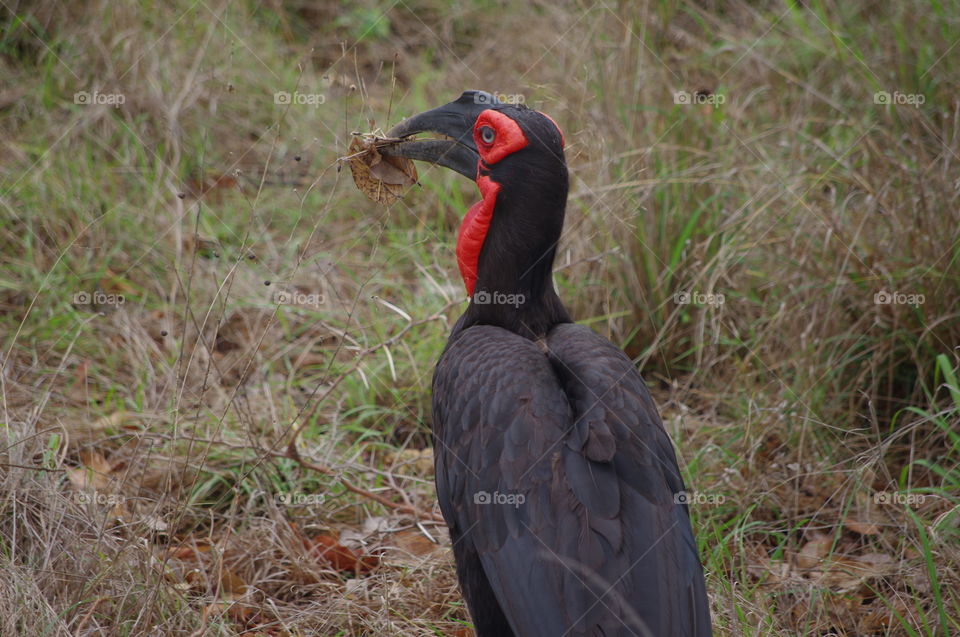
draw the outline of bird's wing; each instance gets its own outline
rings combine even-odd
[[[546,356],[537,344],[497,327],[475,326],[461,332],[442,355],[434,377],[434,420],[438,498],[454,537],[473,546],[502,609],[517,635],[550,637],[583,635],[700,636],[710,634],[706,593],[686,506],[676,500],[683,487],[672,446],[644,383],[630,360],[616,347],[587,328],[561,324],[548,334]]]

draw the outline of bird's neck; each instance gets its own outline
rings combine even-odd
[[[556,292],[552,277],[553,262],[562,230],[566,197],[566,187],[556,189],[551,192],[512,185],[508,189],[483,176],[478,182],[484,199],[470,210],[461,227],[457,247],[458,261],[471,301],[462,321],[462,327],[477,324],[496,325],[532,339],[543,337],[554,324],[572,322]]]

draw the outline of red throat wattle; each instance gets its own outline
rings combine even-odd
[[[459,269],[465,285],[468,296],[473,296],[477,278],[479,257],[491,222],[498,192],[501,186],[487,176],[479,176],[477,182],[482,196],[481,200],[472,206],[464,218],[459,229],[456,251]]]
[[[464,218],[459,229],[456,251],[458,264],[468,295],[473,296],[478,275],[478,266],[480,254],[490,226],[500,185],[489,176],[481,174],[481,167],[485,166],[487,170],[502,159],[526,147],[529,141],[518,123],[502,112],[489,109],[481,113],[474,124],[473,135],[479,156],[477,183],[482,197],[481,201],[472,206]],[[485,139],[485,134],[496,133],[492,139]]]

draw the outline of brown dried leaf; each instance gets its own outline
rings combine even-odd
[[[122,423],[133,415],[129,412],[123,411],[118,411],[106,416],[100,418],[91,425],[91,429],[98,431],[120,427]]]
[[[183,541],[180,546],[174,546],[168,549],[168,556],[174,559],[180,560],[201,561],[202,555],[211,551],[212,547],[208,540],[201,539],[199,540],[191,538]]]
[[[750,574],[762,581],[767,581],[768,583],[785,581],[789,576],[790,566],[788,562],[781,560],[773,560],[767,554],[767,550],[763,547],[758,545],[746,546],[747,569]]]
[[[852,517],[848,517],[844,522],[845,527],[850,530],[861,535],[878,535],[881,527],[876,523]]]
[[[132,514],[127,506],[125,501],[121,500],[116,504],[111,507],[110,514],[111,517],[117,520],[128,522],[134,519]]]
[[[839,556],[822,564],[821,571],[811,574],[813,578],[823,585],[835,590],[846,591],[852,590],[858,587],[866,580],[884,576],[893,572],[895,565],[894,559],[885,554],[875,553],[869,553],[860,556],[850,557]]]
[[[118,411],[91,421],[71,421],[65,425],[69,433],[70,444],[73,448],[91,443],[103,437],[104,433],[115,433],[111,430],[128,429],[136,429],[136,425],[124,425],[125,421],[130,420],[135,416],[131,412]],[[85,400],[89,397],[85,387],[81,387],[79,391],[72,392],[79,398]]]
[[[862,567],[867,572],[869,577],[877,577],[890,574],[895,570],[896,564],[896,560],[890,555],[883,553],[866,553],[854,558]]]
[[[379,563],[376,556],[366,555],[362,556],[349,548],[340,544],[338,540],[329,534],[320,534],[312,538],[314,546],[312,552],[330,564],[332,568],[338,571],[347,571],[359,574],[368,572]]]
[[[84,450],[80,452],[80,459],[82,463],[95,471],[106,475],[112,471],[112,464],[99,452],[95,450]]]
[[[381,155],[374,147],[373,154],[376,158],[370,165],[371,174],[378,179],[388,184],[406,186],[414,185],[417,180],[417,174],[413,162],[405,158]]]
[[[441,549],[440,545],[432,541],[417,529],[408,529],[394,533],[388,544],[406,553],[416,556],[423,556],[431,554]]]
[[[355,136],[349,145],[350,158],[348,162],[354,182],[358,189],[375,202],[387,205],[394,203],[403,192],[404,187],[415,184],[418,178],[415,166],[410,159],[395,157],[385,157],[379,153],[376,139],[366,140]]]
[[[221,592],[242,595],[247,592],[247,585],[239,575],[227,568],[223,568],[220,578]]]
[[[108,484],[112,466],[97,450],[83,450],[80,454],[81,467],[67,469],[68,478],[76,490],[104,490]]]
[[[838,557],[823,564],[822,569],[813,571],[809,574],[811,579],[820,585],[835,590],[851,590],[857,587],[862,579],[859,573],[859,564],[853,560],[843,557]]]
[[[796,557],[796,563],[799,568],[804,569],[811,569],[816,567],[829,552],[834,541],[829,537],[822,536],[808,541],[803,547]]]
[[[890,627],[897,624],[896,614],[906,617],[910,615],[910,610],[906,601],[899,597],[895,597],[884,601],[877,600],[865,608],[868,612],[860,618],[858,625],[858,634],[886,633]]]

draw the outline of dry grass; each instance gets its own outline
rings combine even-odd
[[[442,526],[437,525],[429,447],[429,376],[462,300],[452,251],[454,232],[475,188],[442,170],[422,169],[422,186],[385,210],[363,199],[338,167],[353,131],[382,127],[473,87],[520,95],[563,125],[574,182],[556,280],[575,315],[628,349],[654,387],[697,501],[692,505],[719,635],[946,635],[958,633],[960,458],[958,169],[957,4],[860,5],[545,3],[505,7],[495,2],[301,3],[21,3],[5,0],[0,25],[0,387],[6,440],[0,466],[0,634],[204,634],[443,635],[468,633]],[[315,547],[332,538],[369,562],[352,565]],[[874,103],[879,91],[924,98],[922,105]],[[875,302],[882,291],[924,297],[920,305]],[[299,93],[323,104],[276,104],[277,92]]]

